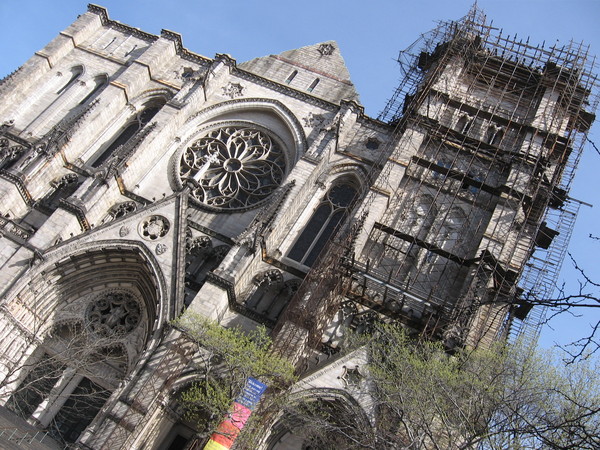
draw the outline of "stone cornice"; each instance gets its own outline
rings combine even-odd
[[[182,37],[179,33],[170,30],[163,29],[161,32],[161,37],[171,41],[175,44],[176,54],[186,60],[198,63],[204,66],[208,66],[212,63],[211,59],[195,53],[190,51],[183,46]]]
[[[216,55],[214,60],[188,50],[183,46],[182,37],[179,33],[169,30],[163,29],[160,36],[144,32],[139,29],[113,20],[109,18],[107,9],[98,5],[90,4],[87,11],[99,15],[103,25],[108,26],[133,35],[152,43],[161,37],[174,43],[177,55],[183,59],[197,63],[203,66],[207,66],[217,60],[222,61],[231,67],[232,74],[268,88],[327,110],[334,111],[340,107],[338,105],[305,92],[294,89],[290,87],[237,67],[236,61],[228,55],[222,54]],[[359,120],[368,122],[373,125],[385,128],[389,127],[383,122],[365,115],[362,111],[359,115]],[[323,75],[353,87],[353,82],[340,79],[330,74],[322,73]],[[290,62],[283,58],[273,55],[275,59]]]
[[[154,42],[160,37],[143,31],[137,28],[127,25],[121,23],[117,21],[113,20],[109,18],[107,9],[103,7],[89,3],[88,8],[88,12],[94,13],[100,17],[101,22],[103,26],[105,26],[116,29],[135,36],[149,42]]]
[[[0,170],[0,177],[14,184],[24,201],[28,206],[32,206],[34,202],[32,197],[25,184],[21,177],[13,173],[6,170]]]
[[[85,214],[85,210],[83,207],[72,202],[64,199],[60,199],[59,206],[63,209],[74,215],[77,219],[82,231],[85,232],[90,230],[90,225],[87,219]]]
[[[110,19],[106,8],[94,4],[90,4],[87,11],[99,15],[103,25],[108,26],[133,35],[152,43],[161,37],[169,40],[174,43],[177,55],[183,59],[197,63],[203,66],[208,66],[216,60],[222,61],[231,67],[231,73],[239,77],[284,94],[330,111],[334,111],[340,107],[338,105],[305,92],[300,91],[237,67],[236,61],[228,55],[222,54],[216,55],[214,60],[193,52],[187,49],[183,45],[181,35],[174,31],[163,29],[160,36],[155,35],[141,31],[137,28]],[[364,120],[378,126],[384,127],[385,123],[367,116],[362,113],[359,116],[360,120]],[[329,74],[323,73],[323,75],[348,85],[353,86],[350,81],[339,79]],[[277,57],[273,55],[276,59],[280,59],[286,61],[285,58]]]
[[[90,4],[87,10],[92,13],[97,14],[100,18],[102,25],[116,29],[140,38],[148,42],[154,42],[161,37],[174,42],[177,55],[186,60],[198,63],[205,66],[209,65],[212,61],[211,59],[192,52],[183,47],[181,35],[173,31],[163,29],[160,36],[145,32],[137,28],[116,21],[109,18],[107,9],[98,5]]]

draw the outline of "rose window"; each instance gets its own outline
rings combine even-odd
[[[182,155],[179,174],[182,180],[190,180],[194,186],[191,193],[195,199],[204,204],[223,209],[238,209],[252,206],[267,198],[282,183],[285,173],[285,156],[280,146],[264,132],[257,129],[237,126],[239,127],[223,127],[211,131],[188,147]]]
[[[170,228],[169,221],[165,217],[156,215],[149,217],[142,222],[139,227],[139,231],[142,237],[149,240],[156,240],[165,236],[168,232]]]
[[[99,298],[90,306],[87,316],[90,328],[94,332],[100,335],[105,336],[116,334],[125,334],[130,332],[139,324],[141,316],[141,311],[139,303],[131,294],[123,292],[117,293],[110,293]]]

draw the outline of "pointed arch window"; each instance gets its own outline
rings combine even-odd
[[[83,377],[51,422],[49,433],[68,443],[75,443],[80,435],[96,416],[110,395],[111,392],[103,388],[86,377]]]
[[[122,339],[139,325],[140,300],[127,293],[113,293],[96,297],[96,301],[83,308],[87,311],[85,320],[77,319],[54,326],[44,338],[39,349],[40,357],[31,356],[22,369],[28,373],[15,388],[6,406],[25,420],[34,419],[60,442],[73,443],[93,420],[113,391],[125,376],[127,364],[127,355]]]
[[[6,403],[6,407],[23,419],[28,419],[35,411],[42,402],[49,396],[52,389],[59,380],[66,368],[65,364],[45,353],[35,363],[30,371],[16,390]]]
[[[504,135],[504,130],[500,127],[498,127],[493,125],[488,128],[486,136],[486,141],[488,144],[495,145],[497,146],[501,141]]]
[[[298,73],[297,69],[296,71],[295,69],[288,77],[285,82],[287,83],[285,84],[290,84],[296,76]]]
[[[123,217],[137,210],[137,203],[133,201],[128,201],[117,204],[110,208],[106,217],[102,221],[102,223],[106,223]]]
[[[108,82],[108,75],[101,75],[94,78],[94,86],[90,92],[79,102],[79,106],[85,104],[96,97],[102,89],[107,86]]]
[[[162,104],[158,105],[153,105],[145,108],[133,117],[107,147],[102,151],[98,157],[91,162],[91,167],[96,168],[100,167],[105,162],[121,147],[125,145],[141,131],[152,119],[158,112],[162,106]]]
[[[60,95],[67,91],[79,78],[82,75],[83,71],[83,67],[81,66],[76,66],[71,69],[71,76],[68,82],[59,89],[55,94]]]
[[[464,241],[465,237],[468,233],[469,227],[466,214],[459,207],[453,207],[448,211],[439,224],[436,231],[436,235],[433,242],[440,248],[451,253],[462,255],[469,247]]]
[[[288,257],[309,267],[313,265],[317,258],[320,252],[347,216],[351,205],[358,191],[349,184],[338,184],[331,187],[322,199],[314,213],[296,241],[288,255]]]
[[[318,79],[317,77],[310,85],[307,90],[309,92],[313,92],[315,88],[316,88],[320,81],[319,77]]]
[[[463,134],[467,134],[473,125],[474,121],[472,117],[467,114],[462,114],[459,118],[456,125],[456,130],[461,133]]]

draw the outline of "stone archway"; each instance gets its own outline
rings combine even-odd
[[[366,446],[374,441],[372,437],[374,430],[364,410],[352,396],[346,392],[338,389],[311,389],[298,393],[285,405],[271,429],[263,447],[268,450],[302,450],[324,448],[357,448],[362,445]]]
[[[90,249],[42,263],[22,285],[16,287],[7,304],[2,321],[11,326],[13,336],[11,348],[0,348],[4,354],[10,354],[11,359],[3,361],[5,372],[1,386],[0,402],[25,419],[49,431],[58,439],[66,443],[75,442],[85,428],[89,425],[121,381],[131,372],[154,332],[161,315],[162,294],[160,273],[153,269],[153,263],[139,246],[122,244]]]

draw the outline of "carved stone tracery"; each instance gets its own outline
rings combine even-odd
[[[243,95],[243,91],[244,87],[241,84],[237,83],[233,83],[229,82],[226,86],[222,87],[223,92],[223,96],[224,95],[232,99],[237,97],[241,97]]]
[[[319,53],[323,56],[327,56],[332,55],[335,49],[334,45],[333,45],[329,43],[324,43],[320,45],[319,45],[318,49]]]
[[[92,302],[88,308],[87,317],[88,325],[91,331],[101,336],[109,336],[126,334],[134,330],[140,322],[141,318],[141,309],[139,303],[132,294],[125,292],[113,292],[104,295]]]
[[[233,210],[250,207],[264,200],[280,186],[285,176],[286,162],[283,150],[266,132],[254,128],[238,126],[216,128],[193,143],[184,152],[180,160],[179,176],[182,181],[188,180],[196,186],[192,191],[193,198],[206,205],[223,209]]]
[[[140,224],[139,231],[140,235],[145,239],[152,240],[156,240],[161,238],[165,236],[168,232],[170,228],[170,224],[167,218],[159,215],[155,215],[147,218]]]

